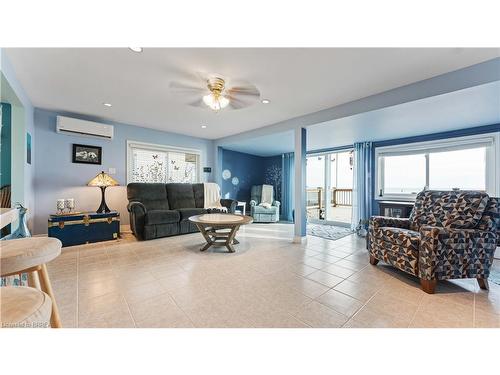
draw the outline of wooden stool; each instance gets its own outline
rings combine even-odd
[[[52,313],[52,302],[50,297],[45,293],[34,288],[26,287],[0,287],[0,327],[5,328],[45,328],[50,327],[50,321]]]
[[[2,241],[0,244],[0,277],[28,273],[29,285],[35,287],[48,294],[52,301],[51,327],[56,328],[62,327],[57,306],[45,264],[60,255],[62,243],[57,239],[42,237],[31,237],[19,239]]]

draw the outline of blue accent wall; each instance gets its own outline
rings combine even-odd
[[[493,133],[496,132],[500,133],[500,123],[496,124],[457,130],[430,134],[418,136],[387,140],[375,142],[373,144],[373,155],[371,169],[373,177],[372,182],[372,190],[374,195],[372,198],[372,215],[379,215],[379,209],[377,200],[375,198],[378,193],[375,186],[376,182],[375,169],[375,151],[377,147],[380,147],[404,144],[429,141],[459,137],[481,134]]]
[[[12,140],[11,135],[11,105],[7,103],[0,103],[1,119],[0,142],[0,187],[6,186],[11,184],[11,144]]]
[[[250,192],[252,185],[264,184],[264,173],[263,158],[261,157],[249,154],[222,149],[222,180],[221,187],[222,197],[249,202],[250,200]]]
[[[283,172],[282,155],[275,155],[277,156],[265,157],[263,158],[264,174],[264,184],[266,184],[274,186],[275,200],[281,201],[283,199],[281,197]]]
[[[74,198],[77,211],[92,211],[98,208],[100,200],[100,193],[99,189],[86,186],[87,182],[101,171],[108,172],[108,168],[116,168],[116,174],[112,176],[119,182],[121,186],[106,189],[106,202],[111,209],[119,211],[121,218],[121,224],[130,224],[126,207],[128,203],[126,191],[126,161],[127,155],[126,146],[127,140],[156,144],[197,149],[201,151],[201,157],[202,167],[214,167],[213,158],[213,141],[204,139],[103,120],[94,117],[35,109],[35,140],[36,144],[34,159],[36,166],[35,171],[36,187],[35,234],[47,233],[47,217],[56,210],[56,200],[60,198]],[[114,125],[114,140],[108,140],[56,133],[56,115],[61,115]],[[73,143],[102,146],[102,165],[89,165],[72,163],[72,147]],[[213,173],[202,173],[202,181],[213,181]]]
[[[275,199],[279,200],[281,196],[282,160],[281,155],[266,157],[262,157],[245,153],[229,150],[221,149],[222,154],[221,169],[221,189],[223,198],[235,199],[241,201],[249,202],[251,189],[253,185],[269,184],[274,186],[275,195]]]

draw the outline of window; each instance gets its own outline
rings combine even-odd
[[[425,170],[426,166],[426,158],[424,154],[419,154],[415,155],[402,155],[388,156],[384,157],[384,193],[387,194],[410,194],[415,195],[420,191],[424,189],[426,185],[426,174]],[[411,170],[411,174],[407,172]]]
[[[486,191],[486,146],[477,148],[449,151],[429,153],[429,189],[436,190],[446,190],[452,188],[459,188],[462,190],[479,190]]]
[[[325,158],[324,154],[319,156],[313,156],[307,157],[306,161],[307,165],[306,172],[306,184],[308,189],[315,189],[324,187],[325,173]]]
[[[127,183],[134,182],[161,183],[177,182],[182,183],[194,183],[200,181],[200,152],[197,150],[183,149],[166,146],[127,141]]]
[[[424,189],[437,190],[478,190],[485,191],[492,195],[498,195],[500,177],[496,166],[500,165],[498,148],[499,138],[498,134],[485,135],[464,137],[438,141],[416,143],[376,148],[375,152],[376,162],[376,174],[377,194],[379,199],[413,199],[417,193]]]

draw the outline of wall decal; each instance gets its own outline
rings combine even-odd
[[[272,185],[276,194],[275,199],[279,201],[281,200],[281,189],[282,175],[281,156],[276,158],[270,158],[268,165],[266,167],[264,177],[264,183],[267,184]]]

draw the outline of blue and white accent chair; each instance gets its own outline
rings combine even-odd
[[[280,213],[280,202],[274,199],[274,190],[273,195],[272,203],[270,207],[261,206],[262,198],[262,189],[263,185],[257,185],[251,187],[251,198],[250,205],[251,215],[255,222],[265,223],[278,222]]]

